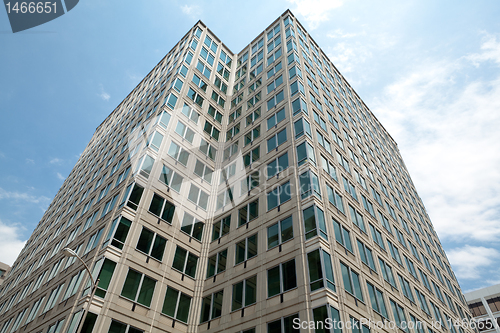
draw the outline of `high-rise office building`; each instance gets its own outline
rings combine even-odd
[[[306,332],[350,332],[349,324],[363,322],[363,318],[395,324],[381,329],[364,325],[351,332],[372,331],[424,333],[423,327],[407,329],[407,324],[469,317],[467,305],[438,238],[401,157],[396,143],[291,12],[286,11],[239,53],[233,53],[200,20],[98,127],[97,130],[17,259],[0,292],[0,333],[21,332],[75,332],[81,322],[83,332],[270,332]],[[63,248],[70,248],[84,261],[98,281],[94,294],[91,282],[78,258],[64,256]],[[425,333],[463,333],[464,329],[444,324]],[[343,322],[335,330],[321,327],[327,318]]]

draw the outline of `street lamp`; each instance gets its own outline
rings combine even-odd
[[[63,254],[68,257],[74,257],[78,259],[84,266],[91,280],[92,286],[89,302],[88,301],[87,307],[82,316],[77,330],[76,333],[80,333],[81,330],[87,313],[89,312],[90,305],[92,301],[97,285],[96,281],[95,281],[89,268],[86,264],[82,259],[76,252],[69,248],[64,248],[63,250]]]

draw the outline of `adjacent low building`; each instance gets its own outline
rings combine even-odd
[[[464,295],[467,301],[468,306],[474,318],[478,323],[478,330],[485,333],[493,332],[500,333],[500,284],[492,286],[467,293]]]

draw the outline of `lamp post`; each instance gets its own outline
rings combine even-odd
[[[91,292],[89,301],[85,310],[83,313],[78,326],[76,333],[80,333],[81,330],[87,313],[89,312],[90,305],[92,301],[97,285],[96,281],[95,281],[89,268],[86,264],[82,259],[76,252],[69,248],[64,248],[63,251],[64,255],[68,257],[74,257],[78,259],[84,266],[91,280],[92,285],[91,288]]]

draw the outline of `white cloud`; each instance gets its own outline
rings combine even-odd
[[[100,89],[100,94],[99,92],[98,96],[105,101],[108,101],[110,99],[110,95],[106,92],[105,92],[102,84],[99,85]]]
[[[291,10],[296,15],[300,15],[304,17],[311,31],[317,28],[322,22],[327,22],[330,18],[330,11],[343,5],[344,1],[342,0],[286,0],[290,3],[297,6]]]
[[[481,277],[479,268],[490,266],[498,258],[500,254],[496,249],[466,245],[466,247],[454,249],[447,251],[447,254],[456,274],[459,279],[477,279]]]
[[[499,64],[500,64],[500,44],[497,40],[497,36],[491,35],[483,31],[483,43],[481,47],[482,53],[472,54],[465,58],[471,61],[477,68],[481,62],[491,60]]]
[[[398,39],[396,36],[385,33],[370,33],[368,37],[365,31],[357,32],[345,32],[342,30],[338,29],[327,34],[327,36],[335,40],[334,46],[325,48],[325,52],[342,73],[356,72],[356,76],[365,84],[370,73],[366,72],[371,68],[365,68],[364,73],[360,73],[359,68],[363,68],[362,64],[373,58],[374,51],[377,55],[382,55],[397,44]],[[351,85],[357,85],[358,81],[350,80]]]
[[[340,69],[342,73],[348,73],[353,71],[353,69],[359,68],[359,64],[364,62],[368,59],[374,57],[370,49],[370,48],[360,42],[349,43],[345,42],[337,42],[333,48],[327,48],[327,54],[333,63]]]
[[[0,158],[4,158],[5,156],[5,154],[1,152],[0,153]]]
[[[200,15],[201,13],[201,9],[199,6],[195,5],[184,5],[182,6],[181,7],[181,11],[185,14],[189,16],[195,17]]]
[[[64,161],[63,160],[58,158],[54,158],[50,160],[49,163],[52,164],[60,164]]]
[[[56,174],[58,179],[63,181],[64,179],[65,181],[65,177],[61,174],[58,172]]]
[[[100,94],[99,95],[103,100],[108,101],[110,99],[110,95],[108,93],[104,92],[103,92]]]
[[[332,38],[341,38],[345,39],[346,38],[350,38],[357,37],[361,35],[366,35],[366,32],[364,31],[358,33],[354,32],[347,33],[340,29],[336,29],[336,30],[331,32],[327,34],[327,37]]]
[[[29,194],[27,193],[13,192],[7,191],[1,188],[0,189],[0,200],[13,200],[24,201],[37,204],[47,205],[50,201],[50,199],[44,196],[37,197]]]
[[[30,159],[26,158],[26,163],[29,164],[35,164],[35,161],[32,159]]]
[[[24,246],[26,242],[20,239],[20,234],[19,227],[14,225],[5,225],[0,219],[0,261],[12,266],[17,257]]]
[[[500,234],[500,130],[500,75],[497,68],[496,75],[491,79],[470,79],[481,76],[477,69],[471,66],[471,60],[479,67],[485,60],[500,63],[500,52],[492,52],[500,47],[500,43],[494,38],[488,35],[479,53],[457,59],[436,61],[424,61],[414,64],[412,72],[386,88],[383,95],[369,104],[373,106],[374,112],[399,144],[400,149],[418,190],[424,201],[439,235],[445,239],[462,242],[473,241],[498,241]]]

